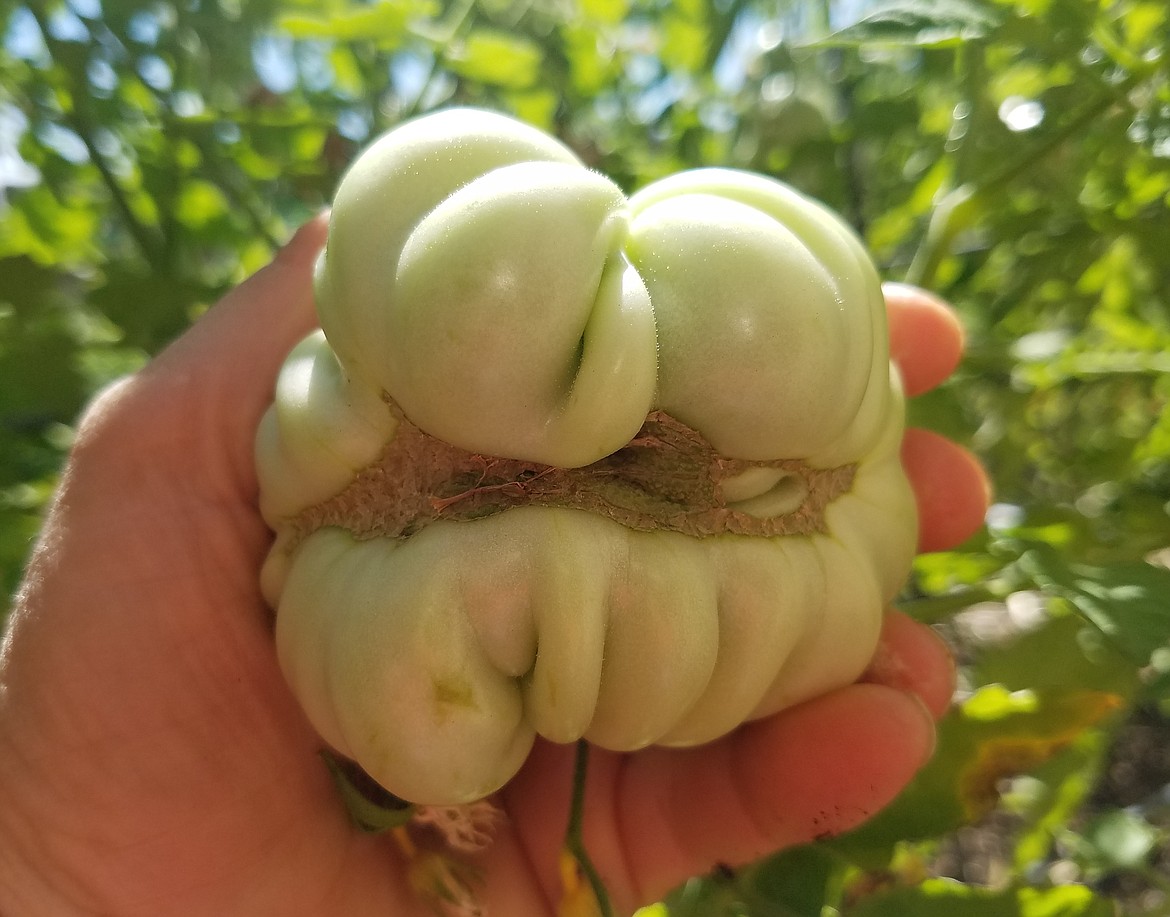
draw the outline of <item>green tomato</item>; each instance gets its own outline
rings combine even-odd
[[[915,504],[899,460],[904,411],[898,379],[890,364],[881,284],[859,241],[835,215],[774,179],[725,169],[697,170],[658,181],[630,197],[541,132],[496,114],[459,108],[416,119],[384,135],[351,168],[338,189],[315,285],[321,326],[288,357],[256,441],[262,512],[277,536],[262,574],[262,588],[276,610],[277,653],[288,681],[323,740],[401,798],[424,804],[461,804],[490,795],[517,772],[537,734],[559,743],[581,739],[615,750],[698,744],[858,678],[875,649],[884,609],[906,576],[916,540]]]

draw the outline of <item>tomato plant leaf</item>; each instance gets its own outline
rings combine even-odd
[[[526,89],[534,84],[539,73],[541,54],[539,47],[523,37],[490,29],[482,29],[471,34],[464,42],[454,45],[448,50],[446,60],[452,70],[467,79],[512,89]]]
[[[278,22],[282,30],[293,38],[375,41],[395,46],[406,36],[412,23],[421,17],[433,14],[437,6],[424,0],[383,0],[371,5],[344,11],[336,11],[325,14],[289,13],[282,16]]]
[[[1069,613],[1051,619],[996,647],[995,652],[985,653],[971,669],[978,684],[999,684],[1012,691],[1038,688],[1085,689],[1131,697],[1140,685],[1140,678],[1131,660],[1078,615]],[[1044,666],[1037,666],[1037,660],[1044,660]]]
[[[1104,868],[1125,870],[1141,868],[1155,848],[1159,840],[1159,832],[1144,818],[1138,813],[1121,809],[1116,809],[1104,813],[1093,820],[1084,830],[1082,840],[1095,860]]]
[[[977,0],[894,0],[875,6],[869,14],[855,23],[837,31],[814,44],[819,46],[906,45],[928,48],[940,48],[987,37],[1003,20],[1002,12],[993,5]]]
[[[1124,698],[1109,692],[1059,689],[1012,692],[996,684],[977,691],[968,702],[953,711],[940,723],[938,749],[934,757],[894,803],[856,831],[829,843],[852,861],[873,867],[881,865],[901,840],[934,838],[983,817],[998,803],[1003,779],[1038,769],[1076,742],[1087,731],[1124,707]]]
[[[849,917],[935,917],[943,912],[950,917],[1110,917],[1114,912],[1112,904],[1083,886],[1071,885],[1046,889],[1010,888],[1002,891],[985,889],[934,878],[914,887],[897,889],[870,897],[848,912]]]
[[[1020,558],[1020,566],[1045,591],[1066,601],[1139,665],[1144,665],[1155,651],[1170,644],[1170,570],[1144,562],[1116,564],[1106,567],[1066,562],[1062,556],[1050,547],[1038,545],[1026,551]]]
[[[820,915],[825,901],[831,897],[831,887],[842,864],[819,845],[806,845],[790,849],[765,862],[757,868],[746,873],[740,880],[741,890],[745,887],[754,900],[758,902],[759,913],[767,913],[766,903],[782,908],[781,913],[795,917]]]

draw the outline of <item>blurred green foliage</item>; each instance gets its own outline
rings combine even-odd
[[[0,581],[14,590],[84,403],[100,386],[141,365],[229,287],[262,264],[297,223],[326,204],[341,172],[371,136],[409,116],[455,102],[507,110],[555,134],[629,190],[676,169],[717,163],[776,174],[841,211],[864,237],[886,276],[929,286],[957,305],[969,331],[967,360],[949,384],[912,404],[912,420],[973,445],[994,478],[997,499],[986,532],[958,550],[919,558],[904,607],[948,632],[960,656],[963,696],[946,722],[935,761],[891,808],[851,836],[790,851],[746,871],[694,880],[656,911],[684,915],[1074,915],[1170,913],[1170,771],[1147,768],[1125,793],[1106,787],[1135,720],[1170,737],[1170,575],[1163,564],[1170,539],[1170,20],[1164,0],[680,0],[201,0],[0,2]],[[992,854],[955,859],[972,830],[999,844]]]

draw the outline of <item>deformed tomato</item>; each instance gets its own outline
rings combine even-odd
[[[917,537],[914,500],[899,461],[904,402],[889,359],[884,304],[877,275],[857,238],[837,216],[776,180],[721,168],[680,173],[626,197],[611,180],[585,167],[566,146],[530,127],[482,110],[453,109],[408,122],[380,138],[349,170],[337,192],[315,286],[321,327],[289,355],[256,441],[262,511],[277,535],[261,580],[276,613],[276,642],[285,675],[322,739],[405,800],[427,804],[466,803],[494,792],[518,770],[537,733],[559,743],[585,738],[610,749],[696,744],[857,678],[874,652],[884,608],[906,575]]]

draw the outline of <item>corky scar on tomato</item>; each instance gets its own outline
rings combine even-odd
[[[395,434],[379,459],[363,470],[339,494],[300,513],[289,523],[295,534],[289,550],[310,533],[326,525],[344,528],[356,538],[407,538],[434,521],[469,521],[525,505],[569,508],[592,512],[639,531],[672,531],[697,537],[725,534],[767,536],[825,533],[825,506],[851,488],[856,465],[817,470],[802,460],[750,461],[723,457],[696,431],[662,412],[652,412],[635,438],[623,448],[585,467],[566,468],[469,452],[422,432],[392,401],[388,406],[398,422]]]
[[[437,805],[463,803],[491,794],[515,774],[537,734],[558,742],[586,739],[610,749],[696,744],[858,678],[874,652],[884,609],[908,571],[916,537],[915,502],[898,457],[904,417],[900,386],[889,360],[884,304],[876,272],[854,234],[832,213],[774,179],[720,168],[681,173],[627,196],[555,140],[510,119],[480,111],[453,110],[411,121],[381,138],[350,170],[338,190],[316,281],[321,328],[291,352],[256,438],[262,512],[277,536],[262,574],[263,593],[276,610],[277,651],[285,676],[323,740],[404,800]]]

